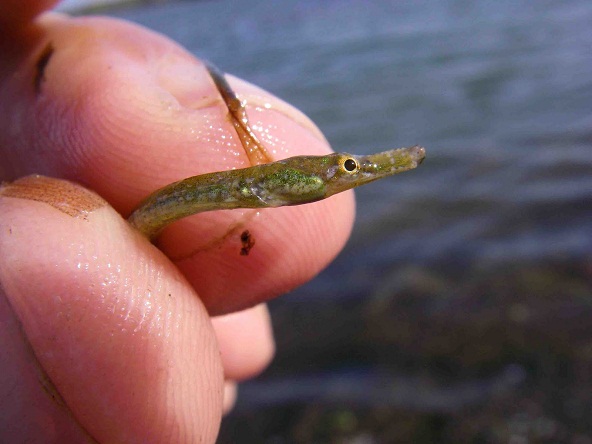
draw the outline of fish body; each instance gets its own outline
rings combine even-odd
[[[246,168],[209,173],[191,177],[168,185],[156,191],[146,198],[130,216],[129,222],[147,236],[153,238],[167,225],[177,220],[197,213],[224,209],[247,208],[261,208],[299,205],[317,201],[370,182],[415,168],[425,159],[425,149],[416,145],[412,147],[395,149],[371,155],[356,155],[345,153],[337,153],[321,156],[296,156],[274,162],[257,165]]]

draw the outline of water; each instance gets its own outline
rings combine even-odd
[[[388,442],[393,436],[378,427],[376,408],[387,408],[402,437],[411,438],[419,430],[430,430],[429,436],[415,441],[499,439],[499,443],[512,438],[566,440],[592,436],[592,379],[584,369],[591,364],[592,319],[592,3],[580,0],[558,2],[430,0],[414,2],[316,1],[248,2],[189,2],[113,12],[170,36],[196,54],[298,106],[318,124],[336,150],[362,153],[418,143],[427,148],[427,159],[417,171],[358,190],[358,215],[352,239],[341,256],[314,281],[272,305],[280,352],[272,368],[253,385],[246,385],[235,416],[227,421],[227,430],[243,431],[258,410],[254,443],[275,436],[278,442],[322,440],[323,433],[350,440],[368,433],[373,442]],[[353,371],[366,376],[347,380],[369,388],[363,403],[358,389],[350,398],[311,399],[306,389],[299,400],[297,387],[327,386]],[[403,402],[394,389],[386,405],[374,395],[377,382],[386,376],[421,392],[430,391],[429,402]],[[470,381],[481,381],[472,403],[449,403],[451,386],[459,395]],[[346,405],[354,426],[341,428],[338,411]],[[525,377],[504,378],[509,367]],[[286,382],[297,395],[282,396]],[[287,426],[277,412],[293,415]],[[220,439],[232,441],[231,431]],[[367,376],[379,371],[379,379]]]

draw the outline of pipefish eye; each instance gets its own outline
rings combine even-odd
[[[357,172],[359,168],[359,164],[358,163],[355,159],[350,157],[345,157],[347,158],[342,159],[340,163],[341,168],[346,172],[349,173],[353,173]]]

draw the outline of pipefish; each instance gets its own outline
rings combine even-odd
[[[318,201],[347,190],[386,177],[416,168],[425,159],[425,148],[418,146],[394,149],[370,155],[356,155],[345,153],[337,153],[321,156],[297,156],[268,163],[269,155],[251,130],[244,107],[219,71],[211,65],[206,66],[229,111],[229,117],[252,164],[261,163],[247,168],[208,173],[192,177],[167,185],[148,196],[131,214],[128,221],[151,240],[167,225],[182,218],[202,212],[226,209],[247,208],[263,208],[299,205]]]

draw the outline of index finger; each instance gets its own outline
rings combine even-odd
[[[134,25],[112,19],[67,17],[52,15],[37,21],[35,32],[27,31],[28,42],[10,61],[18,75],[4,75],[0,99],[0,154],[10,161],[2,173],[4,180],[35,173],[68,178],[95,189],[125,216],[147,194],[171,182],[201,173],[249,166],[248,159],[232,125],[227,118],[227,111],[204,65],[170,40]],[[175,223],[163,233],[158,245],[178,266],[198,292],[211,314],[218,314],[250,306],[291,289],[314,276],[338,253],[350,233],[354,211],[351,192],[305,206],[263,210],[235,210],[200,214]],[[299,154],[323,154],[330,150],[325,140],[307,118],[291,107],[256,87],[231,77],[230,84],[248,103],[247,111],[253,128],[275,160]]]

